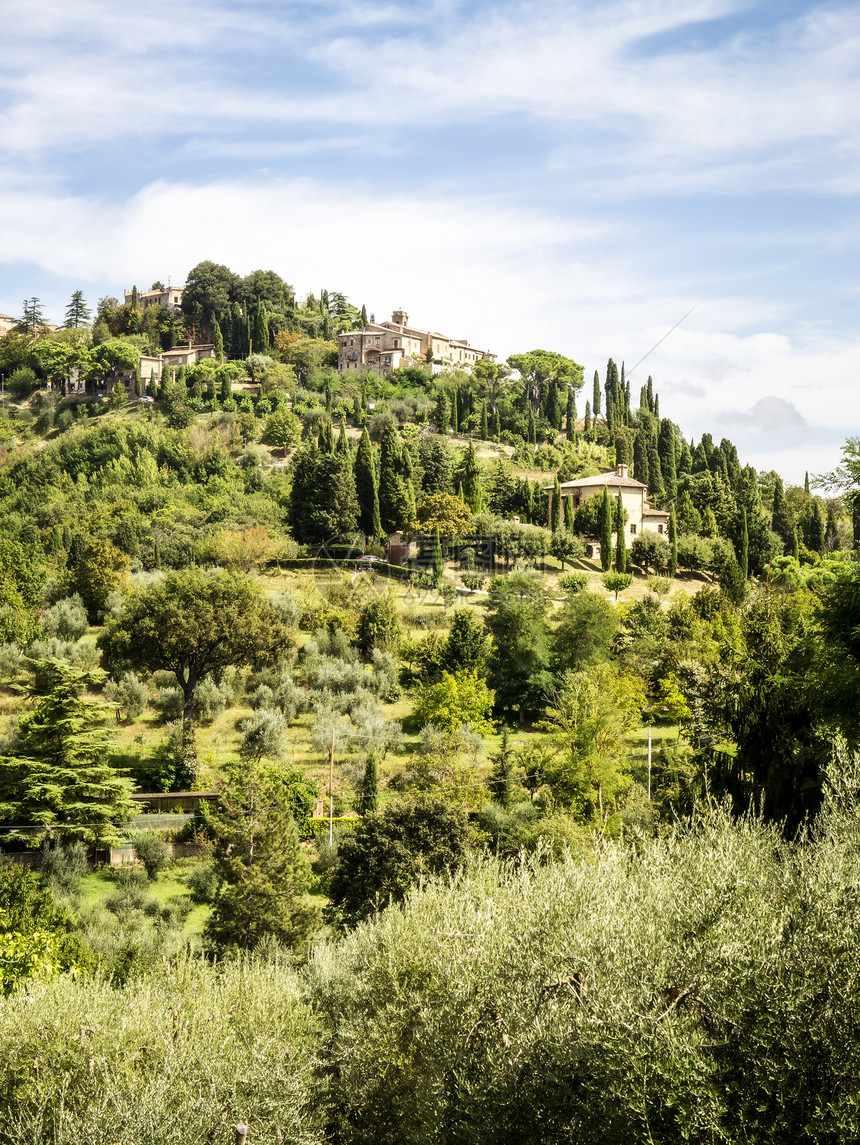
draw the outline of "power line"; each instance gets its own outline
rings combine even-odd
[[[697,307],[700,304],[697,302],[694,306],[665,333],[652,348],[625,374],[628,378],[637,367],[679,326]]]

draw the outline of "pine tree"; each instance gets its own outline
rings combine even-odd
[[[668,574],[670,579],[674,578],[677,570],[678,560],[678,530],[676,514],[674,504],[670,507],[669,528],[670,556]]]
[[[85,697],[86,692],[104,682],[108,674],[100,669],[85,670],[61,660],[48,659],[35,662],[35,684],[24,689],[36,706],[18,719],[18,743],[0,758],[0,814],[4,823],[58,825],[68,833],[98,844],[116,836],[116,827],[130,821],[136,808],[129,797],[134,785],[109,764],[108,749],[114,735],[105,725],[114,707]]]
[[[355,460],[354,470],[356,489],[359,505],[359,527],[364,534],[375,539],[381,538],[383,534],[380,516],[377,474],[373,449],[366,427],[362,433]]]
[[[71,296],[70,302],[66,308],[64,324],[66,328],[78,328],[89,323],[91,317],[91,313],[87,305],[81,290],[76,290]]]
[[[608,488],[604,485],[600,516],[600,531],[601,565],[604,572],[609,571],[612,561],[612,540],[613,508]]]
[[[34,337],[45,324],[44,315],[39,298],[34,296],[28,299],[24,299],[23,306],[23,312],[20,323],[28,334]]]
[[[620,487],[617,498],[616,517],[616,527],[615,570],[620,573],[625,573],[627,569],[627,557],[626,538],[624,524],[622,495]]]
[[[554,482],[553,488],[550,494],[550,528],[553,533],[558,532],[561,522],[561,491],[558,476],[556,475]]]
[[[595,420],[599,415],[601,410],[601,391],[598,371],[594,370],[593,391],[591,407]]]
[[[254,760],[227,762],[224,781],[219,789],[217,803],[206,807],[205,818],[208,833],[213,840],[213,866],[220,885],[206,927],[206,935],[217,947],[255,948],[263,937],[271,935],[287,946],[300,946],[315,924],[316,912],[303,901],[309,882],[308,862],[299,841],[289,789],[277,769]]]

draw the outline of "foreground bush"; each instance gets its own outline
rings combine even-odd
[[[3,1112],[3,1139],[21,1145],[52,1142],[65,1145],[117,1142],[123,1145],[186,1145],[191,1142],[233,1141],[232,1124],[245,1119],[259,1145],[283,1141],[303,1145],[319,1142],[322,1104],[313,1074],[315,1022],[300,998],[297,977],[285,960],[246,959],[217,969],[200,961],[181,960],[158,976],[148,976],[120,991],[101,981],[58,979],[6,1000],[0,1013],[0,1102]]]
[[[714,813],[701,817],[688,832],[631,849],[611,843],[591,861],[502,868],[490,861],[452,886],[437,885],[315,955],[309,970],[312,996],[334,1034],[326,1050],[335,1130],[345,1142],[595,1143],[836,1142],[860,1139],[858,1009],[855,989],[860,911],[857,819],[831,812],[825,833],[805,850],[792,849],[774,830]]]

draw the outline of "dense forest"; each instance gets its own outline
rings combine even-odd
[[[730,440],[690,442],[661,409],[653,379],[637,387],[611,357],[599,374],[549,349],[449,372],[430,361],[385,375],[336,373],[337,334],[366,325],[369,313],[332,290],[302,300],[271,270],[242,277],[207,261],[190,271],[181,312],[102,298],[94,315],[77,291],[61,330],[47,330],[36,298],[0,344],[0,512],[0,995],[0,1100],[9,1141],[219,1141],[244,1119],[256,1141],[843,1141],[858,1135],[854,976],[857,925],[860,570],[854,551],[858,442],[848,439],[840,468],[795,486],[743,463]],[[603,490],[573,508],[561,485],[627,467],[669,524],[630,535],[622,498]],[[139,362],[187,341],[214,346],[214,356],[144,383]],[[177,814],[154,813],[155,796],[181,793],[198,795]],[[402,535],[406,563],[388,563],[385,541]]]

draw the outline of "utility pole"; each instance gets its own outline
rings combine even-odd
[[[333,841],[333,770],[335,737],[335,727],[333,723],[332,729],[331,742],[329,754],[329,790],[330,804],[329,843],[331,848]]]

